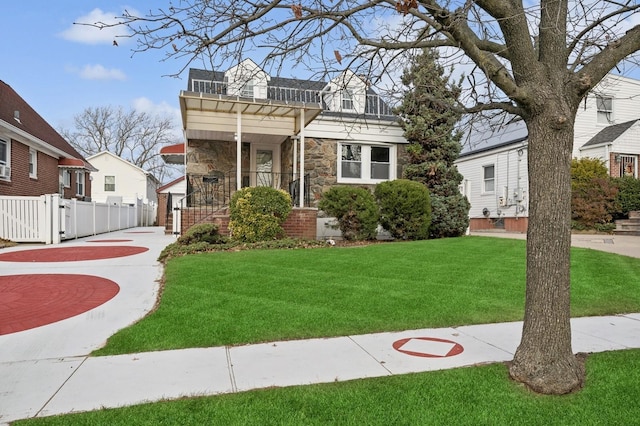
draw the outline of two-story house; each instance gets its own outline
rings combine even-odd
[[[503,228],[509,231],[525,232],[528,225],[528,194],[527,131],[523,121],[516,120],[506,125],[470,134],[456,164],[464,179],[460,189],[471,202],[470,217],[470,230]],[[627,175],[638,177],[638,162],[640,152],[640,81],[610,74],[585,97],[576,115],[573,154],[575,158],[598,158],[604,161],[612,177]]]
[[[372,186],[380,182],[401,177],[401,169],[406,160],[404,133],[391,109],[370,87],[367,81],[347,70],[329,81],[304,80],[272,77],[250,60],[246,60],[224,72],[193,69],[189,72],[188,88],[179,97],[186,143],[163,148],[161,152],[166,162],[185,164],[187,192],[183,202],[182,230],[199,219],[186,219],[185,211],[209,207],[217,211],[224,211],[233,192],[242,187],[265,185],[289,191],[296,207],[292,214],[294,222],[297,215],[313,215],[315,228],[316,203],[324,191],[336,184]],[[316,236],[314,228],[301,236]]]
[[[0,196],[35,196],[60,193],[64,198],[86,199],[91,197],[91,184],[90,173],[96,170],[22,98],[6,82],[0,81]]]

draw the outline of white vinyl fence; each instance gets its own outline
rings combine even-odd
[[[134,205],[124,204],[111,204],[62,199],[58,194],[51,194],[38,197],[14,197],[0,196],[0,238],[16,242],[36,242],[48,244],[57,243],[64,240],[99,234],[139,226],[151,226],[155,222],[157,206],[152,204],[146,204],[139,200]]]

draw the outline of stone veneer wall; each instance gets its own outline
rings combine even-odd
[[[196,174],[205,175],[214,172],[222,172],[226,174],[236,170],[236,142],[220,141],[190,140],[188,144],[187,153],[187,174]],[[249,144],[242,144],[242,169],[248,171],[250,167],[250,157]]]

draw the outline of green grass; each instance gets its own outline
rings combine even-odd
[[[590,355],[587,361],[586,387],[578,393],[565,396],[544,396],[533,394],[508,379],[506,367],[502,364],[327,384],[262,390],[226,395],[188,399],[16,422],[16,425],[240,425],[520,425],[628,425],[640,423],[640,349]]]
[[[522,320],[525,286],[525,241],[480,237],[463,238],[380,244],[361,247],[288,250],[260,250],[208,253],[171,259],[165,268],[166,284],[159,309],[133,326],[116,333],[96,355],[106,355],[179,348],[243,344],[266,341],[334,336],[422,328]],[[591,250],[573,248],[572,253],[572,316],[600,315],[640,311],[640,260]]]
[[[249,251],[195,255],[171,260],[166,269],[166,286],[159,309],[139,323],[115,335],[101,354],[121,353],[147,350],[246,343],[260,341],[516,320],[521,319],[524,299],[525,241],[472,237],[444,240],[386,244],[365,247],[294,250]],[[640,349],[592,354],[587,359],[586,387],[577,393],[560,397],[536,395],[508,379],[507,366],[500,364],[327,384],[268,389],[211,397],[191,398],[69,415],[19,421],[15,425],[330,425],[577,425],[619,425],[640,424]],[[584,249],[572,249],[572,307],[574,316],[597,315],[640,311],[640,260]]]

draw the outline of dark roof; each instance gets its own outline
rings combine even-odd
[[[67,154],[69,158],[73,158],[80,159],[86,162],[82,156],[52,127],[23,99],[6,83],[0,80],[0,119],[62,151]],[[19,115],[19,120],[16,119],[14,114],[17,111]]]
[[[639,121],[639,119],[635,119],[630,121],[618,124],[608,126],[602,130],[598,133],[582,146],[583,147],[596,145],[613,142],[634,124]]]
[[[498,124],[484,123],[486,128],[475,129],[466,133],[462,141],[463,146],[459,157],[464,157],[511,145],[520,144],[528,139],[528,130],[524,121],[519,119],[514,119],[505,124]]]
[[[294,89],[313,92],[320,92],[327,87],[329,83],[319,80],[307,80],[291,78],[277,77],[271,77],[267,84],[267,88],[275,88]],[[192,80],[200,80],[214,82],[224,82],[225,72],[211,71],[190,68],[189,73],[187,91],[192,91]],[[393,116],[392,110],[384,100],[380,105],[367,101],[366,110],[366,114]],[[294,97],[297,95],[292,92],[278,90],[273,92],[292,101],[301,100]],[[355,117],[360,115],[354,113],[332,112],[325,109],[322,114],[346,116],[351,115]],[[371,87],[367,87],[366,94],[379,96]]]

